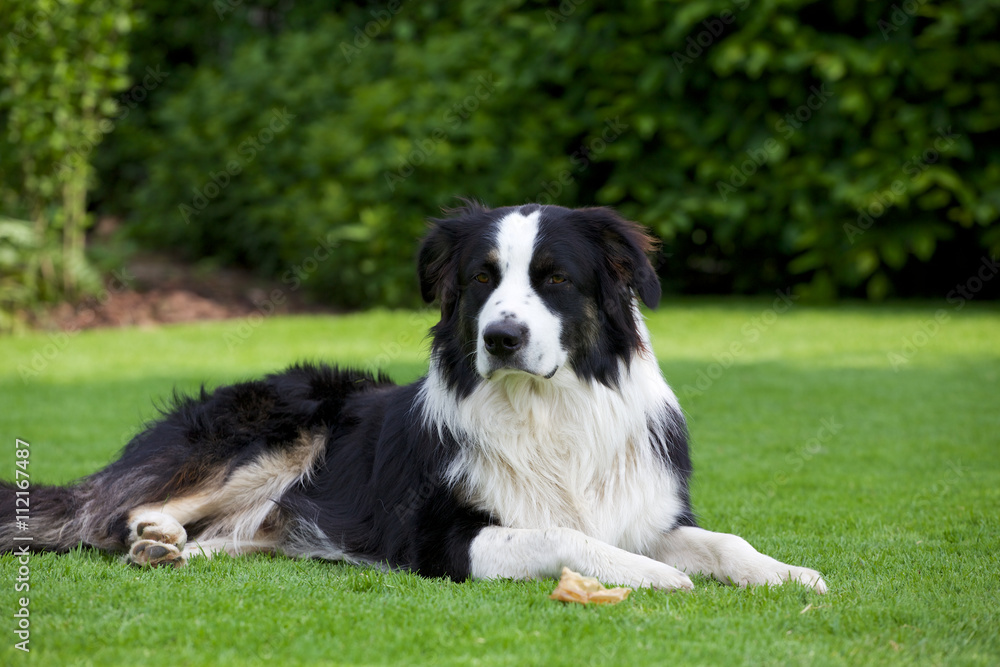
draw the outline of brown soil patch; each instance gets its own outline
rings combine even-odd
[[[127,266],[109,276],[102,293],[74,304],[62,303],[36,316],[32,324],[40,328],[74,330],[104,327],[153,326],[161,324],[246,317],[254,313],[279,314],[335,311],[312,302],[300,291],[278,282],[263,280],[244,270],[225,268],[200,268],[161,254],[143,253],[130,258]]]

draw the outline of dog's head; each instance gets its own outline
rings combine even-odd
[[[517,372],[546,380],[566,366],[580,377],[612,385],[617,382],[621,359],[627,362],[645,344],[635,305],[636,295],[651,308],[657,306],[661,287],[647,255],[656,247],[652,238],[638,225],[605,208],[570,209],[554,206],[529,205],[491,209],[469,202],[445,218],[432,220],[433,227],[421,246],[418,265],[422,295],[426,301],[441,300],[442,320],[433,328],[433,353],[450,385],[464,395],[481,382]]]

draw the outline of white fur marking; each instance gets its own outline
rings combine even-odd
[[[562,567],[566,566],[587,576],[595,576],[604,583],[664,589],[689,589],[694,587],[688,576],[673,567],[646,557],[614,547],[574,530],[565,528],[539,529],[518,529],[495,527],[486,527],[473,541],[470,548],[471,573],[474,578],[504,578],[527,579],[557,576]]]
[[[614,546],[637,553],[648,553],[657,543],[662,532],[672,527],[682,508],[677,481],[659,459],[651,441],[649,424],[662,425],[671,419],[666,406],[676,406],[676,400],[651,353],[639,353],[628,367],[623,363],[618,391],[596,382],[580,380],[570,367],[563,367],[549,381],[521,373],[506,373],[480,385],[461,402],[447,388],[434,361],[422,393],[422,408],[428,425],[452,432],[463,447],[447,472],[449,480],[464,500],[494,516],[502,525],[514,528],[572,528]]]
[[[765,584],[779,585],[787,581],[797,581],[820,593],[827,592],[827,586],[818,572],[808,568],[788,565],[757,551],[744,539],[731,534],[717,533],[694,527],[681,527],[663,536],[661,543],[655,554],[657,558],[687,572],[698,572],[712,577],[724,583],[741,586]]]

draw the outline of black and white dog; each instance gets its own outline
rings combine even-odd
[[[420,287],[426,301],[440,300],[441,319],[434,329],[429,374],[410,386],[397,386],[382,377],[325,366],[300,365],[268,377],[177,400],[173,408],[132,440],[112,465],[70,487],[37,487],[32,490],[33,549],[63,551],[82,544],[124,553],[136,565],[183,564],[188,558],[224,551],[234,555],[259,551],[371,564],[455,579],[552,577],[565,566],[608,583],[672,589],[693,587],[688,574],[697,572],[737,585],[798,581],[821,593],[827,587],[817,571],[784,564],[760,553],[741,538],[698,528],[688,498],[690,467],[685,421],[675,396],[661,375],[637,301],[656,307],[661,289],[648,257],[654,242],[640,227],[603,208],[575,210],[537,205],[491,209],[470,203],[434,223],[419,252]],[[0,512],[0,550],[14,550],[15,489],[6,482]]]

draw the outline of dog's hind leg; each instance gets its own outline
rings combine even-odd
[[[141,566],[181,566],[192,556],[209,556],[221,551],[235,555],[275,549],[275,542],[267,538],[274,532],[273,524],[277,523],[276,506],[271,497],[246,497],[244,485],[228,483],[208,493],[193,494],[156,505],[144,505],[132,510],[128,516],[129,530],[127,562]],[[197,526],[197,540],[189,541],[186,526]],[[241,475],[238,471],[234,476],[238,480]]]
[[[126,560],[131,563],[142,566],[181,565],[185,562],[184,550],[187,544],[187,532],[183,526],[203,519],[211,510],[209,497],[202,495],[193,495],[179,499],[165,502],[157,506],[146,505],[133,509],[128,516],[128,544],[129,550]]]
[[[176,502],[164,504],[159,510],[152,510],[144,507],[132,512],[130,516],[130,549],[126,560],[134,565],[155,567],[164,565],[182,566],[192,557],[211,557],[218,553],[225,552],[232,556],[261,552],[274,552],[279,544],[271,537],[272,532],[265,529],[259,530],[252,540],[239,540],[232,535],[219,535],[190,542],[182,521],[189,523],[205,518],[191,511],[196,509],[209,510],[209,505],[196,505],[191,498]]]
[[[187,557],[224,550],[233,555],[276,549],[284,524],[284,516],[277,503],[290,488],[309,476],[325,450],[326,438],[323,432],[303,432],[294,444],[280,451],[265,453],[224,475],[204,481],[191,493],[159,503],[150,503],[131,509],[128,515],[128,561],[138,565],[182,565]],[[200,544],[188,548],[189,537]]]
[[[188,542],[180,554],[185,560],[194,557],[212,558],[215,554],[226,553],[232,556],[243,555],[252,553],[273,552],[277,549],[278,545],[276,541],[263,536],[259,539],[249,542],[240,542],[238,546],[236,542],[232,537],[226,536]]]

